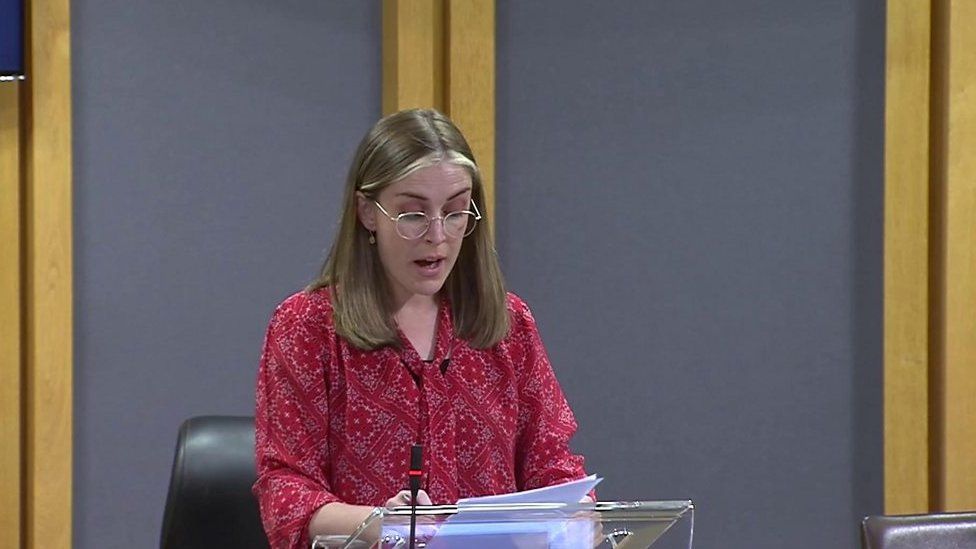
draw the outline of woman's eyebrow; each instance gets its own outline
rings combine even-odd
[[[414,193],[408,191],[404,191],[397,194],[396,196],[401,196],[416,199],[425,202],[429,202],[429,199],[427,197]],[[460,190],[448,198],[447,201],[452,200],[466,193],[471,191],[471,187]]]

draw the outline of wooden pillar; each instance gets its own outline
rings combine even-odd
[[[31,0],[26,3],[25,46],[27,79],[18,83],[0,83],[0,232],[0,361],[0,506],[0,544],[5,548],[70,547],[72,539],[72,296],[72,177],[69,0]]]
[[[495,10],[494,1],[476,0],[456,0],[448,3],[447,16],[448,27],[446,112],[464,133],[477,159],[485,185],[486,205],[489,213],[493,215],[494,210],[495,160]]]
[[[22,450],[22,286],[21,232],[22,182],[20,164],[20,82],[0,82],[0,236],[0,334],[0,510],[0,547],[14,549],[21,548],[21,492],[23,487]]]
[[[382,109],[384,116],[408,108],[433,108],[444,111],[443,97],[444,93],[444,0],[383,0],[382,31]]]
[[[495,121],[495,0],[383,0],[383,77],[382,110],[385,115],[408,108],[435,108],[452,118],[468,139],[482,172],[486,193],[487,215],[493,219],[494,203]]]
[[[976,309],[976,155],[976,70],[976,39],[967,24],[976,19],[976,3],[959,0],[888,0],[886,93],[885,198],[885,360],[885,513],[894,514],[976,509]]]
[[[935,27],[938,33],[934,58],[939,66],[936,81],[935,111],[938,117],[936,142],[941,146],[932,153],[938,157],[933,183],[938,189],[938,216],[940,240],[937,244],[940,270],[935,288],[939,293],[940,330],[933,342],[938,348],[934,355],[938,357],[935,393],[936,439],[939,445],[936,480],[937,510],[956,511],[976,509],[976,153],[976,37],[970,28],[976,19],[976,4],[969,0],[936,0]]]
[[[884,308],[884,444],[885,512],[890,514],[926,512],[929,503],[929,139],[930,40],[931,32],[929,5],[912,0],[888,0],[887,11],[885,143]]]

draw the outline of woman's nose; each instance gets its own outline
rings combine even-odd
[[[426,236],[426,241],[433,243],[439,243],[445,240],[447,236],[445,230],[445,221],[444,217],[436,217],[431,219]]]

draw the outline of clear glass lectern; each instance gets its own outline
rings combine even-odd
[[[691,501],[658,501],[654,502],[606,502],[571,504],[528,503],[514,504],[483,504],[417,507],[415,547],[419,549],[520,549],[537,548],[560,549],[645,549],[688,549],[692,548],[694,507]],[[319,536],[312,541],[312,549],[405,549],[409,548],[410,507],[391,509],[378,508],[352,536]]]

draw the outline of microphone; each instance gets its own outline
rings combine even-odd
[[[414,549],[416,538],[416,510],[418,494],[421,482],[423,461],[422,456],[423,450],[423,446],[419,444],[414,444],[411,448],[410,468],[408,473],[409,477],[409,486],[411,498],[410,530],[409,539],[409,548]]]

